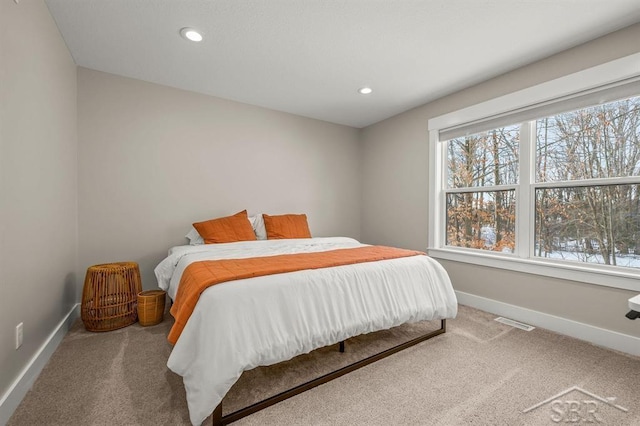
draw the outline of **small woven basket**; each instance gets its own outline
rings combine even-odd
[[[119,262],[114,263],[95,265],[88,268],[85,279],[82,298],[81,316],[87,331],[110,331],[130,325],[137,321],[137,295],[142,289],[138,264],[134,262]]]
[[[147,290],[139,293],[137,297],[138,301],[138,319],[141,326],[151,326],[162,322],[165,308],[165,298],[166,292],[162,290]]]

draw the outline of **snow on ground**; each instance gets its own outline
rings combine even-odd
[[[544,257],[554,259],[560,259],[584,263],[605,264],[603,256],[599,254],[588,254],[583,252],[567,251],[552,251],[554,252],[547,253],[543,252],[541,257]],[[626,254],[616,253],[616,266],[635,268],[640,268],[640,255],[634,254]]]

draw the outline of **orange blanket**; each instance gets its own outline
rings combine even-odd
[[[183,273],[175,300],[170,312],[175,317],[175,322],[168,336],[169,343],[175,344],[195,307],[202,292],[210,286],[224,282],[268,275],[311,269],[316,269],[405,257],[426,254],[422,252],[382,246],[366,246],[354,248],[340,249],[321,252],[290,254],[251,258],[202,261],[195,262],[189,265]]]

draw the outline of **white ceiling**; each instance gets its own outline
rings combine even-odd
[[[363,127],[518,67],[640,21],[640,0],[46,0],[75,61],[80,66],[354,127]],[[202,31],[205,38],[201,43],[189,42],[179,36],[179,29],[190,26]],[[366,96],[356,93],[361,86],[372,86],[374,93]]]

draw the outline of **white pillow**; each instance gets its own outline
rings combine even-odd
[[[267,234],[262,214],[252,216],[248,216],[257,239],[260,240],[267,240]]]
[[[194,227],[192,226],[191,230],[189,232],[185,237],[190,240],[189,244],[192,245],[197,245],[204,244],[204,240],[203,239]]]

